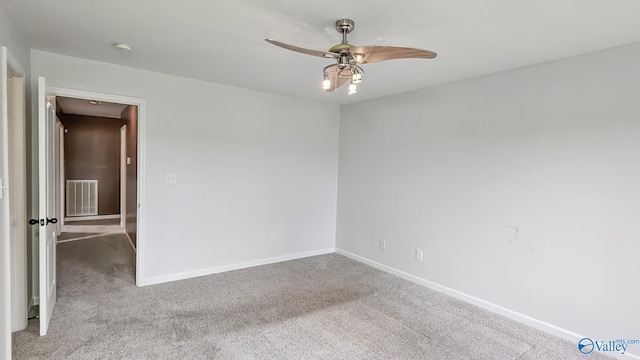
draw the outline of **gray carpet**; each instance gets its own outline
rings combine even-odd
[[[125,235],[115,234],[99,238],[58,244],[58,300],[47,337],[38,337],[38,320],[31,320],[27,329],[13,335],[13,359],[386,359],[585,359],[574,344],[549,335],[468,304],[363,265],[336,254],[320,256],[141,288],[134,286],[134,256]],[[603,355],[592,353],[589,359],[604,359]]]

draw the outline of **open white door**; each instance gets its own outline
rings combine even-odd
[[[56,299],[56,245],[57,239],[55,199],[55,156],[56,152],[55,135],[56,128],[55,124],[55,97],[47,94],[45,78],[38,77],[38,102],[39,154],[38,158],[39,166],[39,219],[40,223],[39,240],[39,290],[40,302],[39,306],[40,336],[46,335],[53,311]]]

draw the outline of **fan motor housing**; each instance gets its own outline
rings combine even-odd
[[[336,53],[340,53],[343,51],[347,51],[347,53],[350,48],[354,47],[353,45],[346,43],[343,43],[335,45],[328,50],[328,52]]]

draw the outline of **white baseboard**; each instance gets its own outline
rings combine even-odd
[[[114,214],[112,215],[104,215],[86,216],[70,217],[66,217],[64,218],[64,222],[75,221],[79,221],[98,220],[117,219],[121,218],[121,214]]]
[[[336,248],[336,253],[343,255],[357,261],[412,282],[426,287],[480,307],[537,329],[572,342],[577,344],[580,339],[587,337],[521,313],[505,308],[501,306],[465,293],[413,275],[383,264],[374,261],[344,250]],[[640,359],[640,356],[628,352],[618,358],[625,358]],[[605,355],[612,356],[616,356],[615,353],[606,353]]]
[[[152,277],[145,278],[144,286],[157,284],[203,276],[258,266],[293,260],[308,257],[327,254],[335,252],[335,248],[329,248],[320,250],[298,253],[263,259],[233,264],[186,272]]]
[[[33,296],[30,301],[29,305],[29,309],[34,306],[39,305],[39,296]]]

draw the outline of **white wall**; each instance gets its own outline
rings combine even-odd
[[[146,283],[155,283],[225,269],[237,264],[258,263],[266,259],[333,250],[335,243],[339,107],[136,69],[32,50],[32,77],[45,76],[51,86],[144,98],[147,106],[146,133],[146,157],[140,159],[146,166],[146,181],[141,187],[145,200],[145,226],[138,235],[138,242],[145,241],[144,249]],[[177,175],[177,185],[163,184],[167,173]],[[269,244],[269,236],[273,232],[276,236],[276,244]]]
[[[598,339],[638,338],[640,331],[640,70],[640,44],[628,46],[342,107],[341,113],[337,248],[565,329]],[[416,246],[424,250],[424,262],[413,260]],[[378,240],[387,240],[387,251],[378,249]]]
[[[24,70],[28,72],[30,63],[29,54],[29,48],[27,43],[23,39],[15,21],[10,13],[3,0],[0,0],[0,46],[5,46],[18,61]]]

